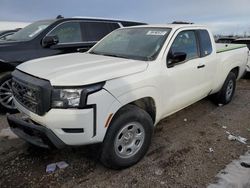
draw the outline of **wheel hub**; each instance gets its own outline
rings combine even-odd
[[[231,97],[233,93],[234,88],[234,84],[232,80],[230,80],[227,86],[226,95],[226,99],[229,100],[230,100]]]
[[[144,141],[145,135],[145,131],[143,127],[140,123],[136,122],[127,124],[119,131],[115,140],[115,144],[114,145],[116,154],[122,158],[127,158],[131,157],[137,153],[142,146]]]
[[[133,133],[129,132],[127,132],[124,136],[124,141],[127,143],[131,142],[131,141],[133,138]]]
[[[2,83],[2,85],[0,85],[0,101],[1,105],[8,109],[16,109],[13,99],[13,96],[11,84],[11,79],[9,79]]]

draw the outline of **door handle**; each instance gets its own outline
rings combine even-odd
[[[198,69],[203,68],[206,66],[204,64],[202,65],[197,66]]]

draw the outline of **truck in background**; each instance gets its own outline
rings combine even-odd
[[[249,75],[250,73],[250,38],[239,38],[235,40],[231,43],[240,44],[246,44],[249,50],[248,57],[248,62],[246,70]]]

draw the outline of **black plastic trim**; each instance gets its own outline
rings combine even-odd
[[[7,115],[7,119],[10,127],[13,132],[18,136],[28,142],[34,145],[45,148],[53,148],[55,147],[59,149],[64,148],[66,145],[63,141],[58,138],[51,130],[43,126],[25,121],[20,118],[15,117],[15,115]]]
[[[62,130],[67,133],[84,133],[84,129],[82,128],[63,128]]]
[[[97,106],[95,103],[93,106],[92,104],[93,110],[93,137],[97,136],[96,135],[97,125]]]
[[[32,76],[28,74],[22,72],[16,69],[13,73],[12,71],[12,79],[20,84],[24,85],[31,88],[35,88],[40,91],[39,92],[40,97],[38,103],[38,111],[33,113],[36,113],[41,116],[43,115],[51,109],[51,97],[52,87],[49,81]],[[29,108],[28,110],[30,110]]]
[[[97,83],[97,84],[101,84],[101,87],[98,89],[91,92],[87,91],[88,90],[83,90],[81,93],[81,98],[80,100],[79,109],[83,109],[85,108],[87,104],[88,96],[92,94],[102,90],[106,82],[99,82],[101,83]],[[95,85],[96,85],[96,84],[92,84]]]

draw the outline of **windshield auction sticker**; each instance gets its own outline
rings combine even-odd
[[[167,31],[148,31],[147,34],[148,35],[161,36],[165,36],[163,35],[167,34]]]

